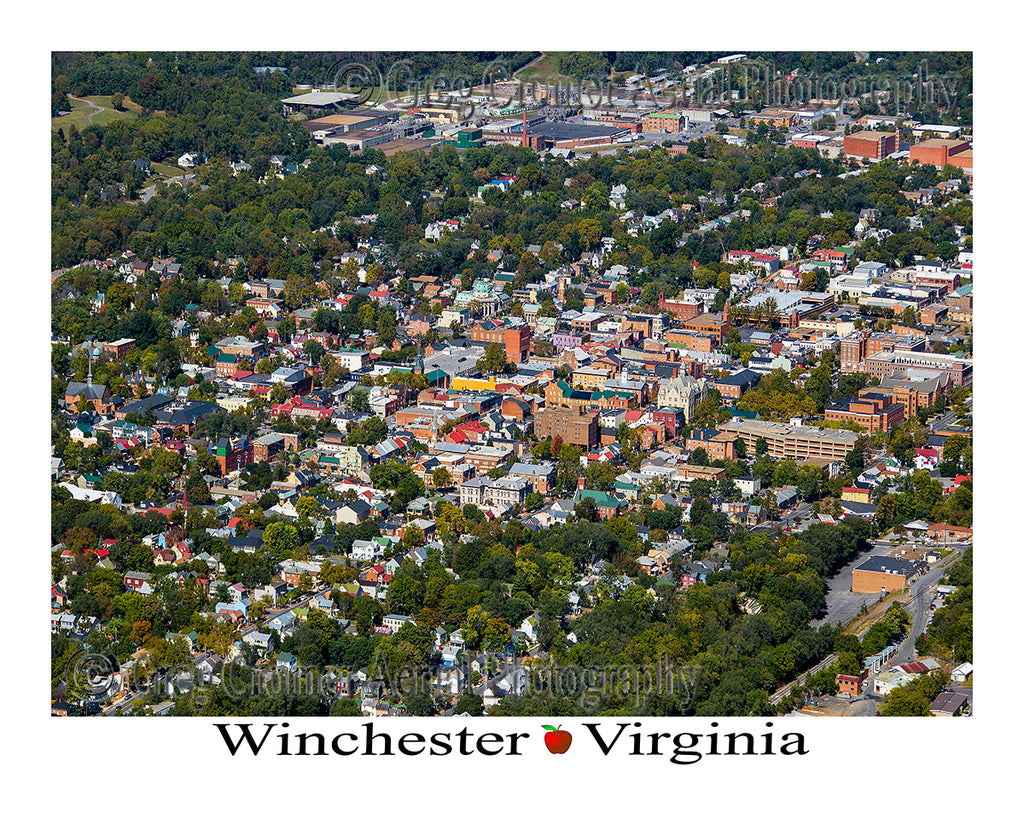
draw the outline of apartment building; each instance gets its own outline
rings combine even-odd
[[[539,439],[558,436],[566,443],[588,450],[598,445],[599,437],[599,420],[597,415],[584,413],[577,409],[562,407],[551,407],[537,411],[535,419],[535,433]]]
[[[841,399],[825,409],[825,421],[851,422],[859,425],[870,433],[889,431],[904,420],[904,407],[902,403],[895,401],[892,395],[871,389],[862,390],[857,397]]]

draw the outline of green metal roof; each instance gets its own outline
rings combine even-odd
[[[592,499],[597,506],[607,508],[615,508],[623,504],[624,502],[605,492],[584,489],[578,490],[577,495],[579,501],[588,498]]]

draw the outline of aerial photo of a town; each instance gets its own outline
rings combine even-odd
[[[174,52],[52,52],[51,57],[51,713],[55,716],[495,716],[808,717],[971,716],[973,707],[973,153],[972,52]]]

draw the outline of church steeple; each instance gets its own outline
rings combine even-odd
[[[417,354],[414,363],[413,372],[417,374],[423,374],[424,370],[424,359],[422,349],[422,334],[417,334]]]
[[[87,344],[88,372],[87,383],[88,387],[92,388],[92,346],[93,336],[86,336]]]

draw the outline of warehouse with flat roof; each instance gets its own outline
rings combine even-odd
[[[545,147],[566,148],[575,148],[587,145],[610,144],[616,139],[631,133],[631,128],[556,121],[546,121],[527,128],[527,137],[537,142],[544,141]]]
[[[358,101],[358,95],[329,91],[311,91],[311,92],[290,97],[281,100],[286,116],[297,110],[304,108],[322,110],[331,110],[342,109],[347,105]]]
[[[923,562],[906,560],[896,557],[875,555],[869,558],[853,569],[852,591],[856,593],[886,593],[906,588],[908,581],[924,566]]]

